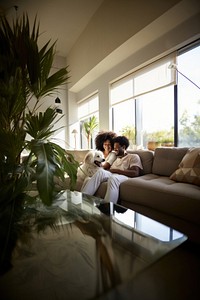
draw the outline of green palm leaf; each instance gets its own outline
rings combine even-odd
[[[57,163],[59,166],[59,167],[56,171],[56,175],[62,179],[63,181],[67,173],[70,178],[70,189],[73,190],[74,190],[77,179],[77,171],[79,167],[79,162],[74,159],[73,155],[67,152],[62,148],[58,145],[54,143],[51,143],[54,149],[54,153],[56,158]]]
[[[54,134],[55,130],[52,130],[54,126],[54,120],[55,120],[57,116],[56,109],[46,108],[48,109],[44,112],[40,112],[37,114],[32,115],[30,114],[26,114],[26,119],[25,128],[27,133],[33,138],[39,140],[43,139],[47,139],[49,137]]]
[[[55,43],[50,44],[50,40],[40,49],[38,48],[39,30],[39,24],[36,17],[31,28],[27,14],[20,18],[17,18],[11,25],[5,17],[1,17],[0,28],[0,102],[1,107],[0,114],[0,139],[5,142],[0,144],[0,187],[3,186],[8,173],[12,174],[14,180],[16,171],[20,162],[20,154],[24,149],[28,150],[30,154],[27,160],[20,168],[21,172],[27,176],[27,184],[26,189],[29,188],[29,181],[37,179],[37,185],[42,200],[49,204],[50,198],[54,191],[53,184],[53,177],[58,176],[63,180],[66,173],[71,179],[71,187],[73,188],[76,180],[78,163],[73,158],[66,155],[65,150],[48,141],[55,133],[54,125],[61,119],[57,117],[56,109],[50,107],[44,112],[36,112],[41,105],[45,96],[54,93],[59,86],[66,83],[69,77],[67,67],[58,70],[52,74],[52,65],[54,60],[55,50]],[[26,140],[26,134],[30,135],[32,140]],[[32,100],[32,106],[28,105]]]
[[[90,140],[92,135],[94,131],[97,127],[98,126],[98,122],[96,116],[92,116],[89,120],[88,122],[84,122],[83,125],[87,140],[88,140],[88,148],[90,148]]]
[[[54,190],[54,176],[57,166],[54,160],[54,156],[52,148],[50,144],[46,144],[39,141],[33,144],[32,150],[35,155],[37,159],[36,176],[37,183],[37,187],[40,197],[44,204],[49,205],[52,203],[52,199]]]

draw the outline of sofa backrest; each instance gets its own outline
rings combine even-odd
[[[90,150],[86,149],[82,149],[78,150],[74,149],[76,150],[67,149],[66,152],[69,153],[73,155],[75,160],[77,161],[81,164],[82,164],[86,155]]]
[[[143,166],[143,170],[142,174],[148,174],[152,172],[152,168],[154,155],[154,152],[149,150],[134,150],[128,149],[127,152],[131,154],[137,154],[139,155]]]
[[[156,148],[154,154],[154,159],[152,169],[152,173],[155,174],[165,176],[170,176],[178,167],[182,159],[186,153],[188,149],[188,147],[181,148],[175,147],[163,147],[159,148]]]
[[[188,147],[181,148],[175,147],[159,147],[161,148],[156,148],[155,151],[145,150],[136,150],[128,149],[127,151],[128,153],[137,154],[139,155],[143,166],[143,170],[142,174],[147,174],[151,173],[164,176],[170,176],[178,167],[182,159],[186,153],[188,149]],[[69,149],[65,150],[69,153],[73,154],[74,158],[79,162],[83,164],[84,158],[89,151],[89,150],[85,149],[77,150],[67,150]]]
[[[152,172],[152,166],[153,162],[154,152],[149,150],[132,150],[130,149],[126,151],[129,153],[137,154],[140,156],[143,167],[143,171],[142,174],[148,174]],[[67,149],[66,151],[74,156],[75,160],[77,160],[80,164],[83,163],[84,159],[86,155],[90,150],[85,149],[75,150]]]

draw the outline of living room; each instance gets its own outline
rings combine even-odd
[[[94,148],[94,142],[95,134],[100,130],[113,130],[120,134],[130,125],[134,130],[132,148],[138,150],[145,150],[149,140],[156,142],[169,138],[172,146],[187,147],[199,146],[199,98],[200,24],[200,5],[198,0],[143,1],[97,0],[95,6],[91,6],[94,0],[87,0],[88,10],[91,4],[90,16],[83,29],[65,53],[59,44],[58,51],[54,64],[54,69],[69,65],[70,76],[68,85],[58,89],[53,97],[48,97],[48,104],[56,105],[63,116],[58,126],[65,126],[56,137],[64,148],[72,150],[77,149]],[[195,295],[199,286],[199,260],[198,247],[186,243],[180,247],[143,273],[139,275],[130,288],[131,292],[125,299],[133,298],[138,299],[199,299]],[[8,7],[9,13],[15,4],[17,8],[12,10],[14,15],[20,16],[24,7],[31,17],[37,13],[41,23],[41,30],[47,32],[48,28],[42,27],[42,21],[49,18],[51,9],[55,9],[54,5],[58,6],[58,1],[54,4],[48,1],[49,6],[43,1],[2,1]],[[82,129],[83,123],[95,115],[98,123],[91,145],[87,148],[87,140]],[[77,6],[77,10],[83,6],[84,0],[74,2]],[[56,28],[59,19],[58,15],[54,22],[50,21]],[[155,77],[157,81],[154,86],[150,79]],[[63,6],[63,15],[67,6]],[[64,25],[62,35],[66,33]],[[60,100],[55,104],[56,97]],[[59,34],[55,37],[59,40]],[[137,85],[133,87],[135,81]]]

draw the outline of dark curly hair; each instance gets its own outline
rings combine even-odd
[[[113,148],[113,144],[114,146],[113,139],[118,136],[117,135],[115,132],[111,131],[100,131],[97,135],[95,139],[95,143],[96,149],[102,151],[102,152],[104,151],[103,144],[106,140],[109,140],[111,144],[112,150]]]
[[[119,143],[121,147],[122,146],[126,146],[125,147],[126,150],[129,146],[129,141],[127,137],[123,136],[117,136],[117,137],[113,139],[113,145],[115,143]]]

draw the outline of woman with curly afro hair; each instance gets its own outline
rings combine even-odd
[[[95,143],[96,149],[102,151],[104,155],[105,161],[100,165],[105,169],[109,170],[112,164],[115,160],[116,159],[116,155],[113,151],[113,140],[116,136],[117,138],[117,134],[111,131],[103,131],[99,132],[95,139]]]

